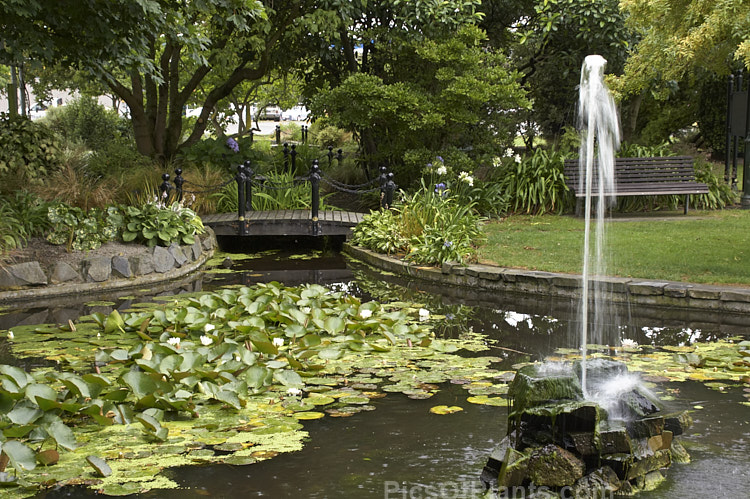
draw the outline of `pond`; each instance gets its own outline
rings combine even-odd
[[[329,417],[303,422],[307,436],[302,449],[249,465],[212,465],[171,468],[165,474],[183,488],[176,490],[154,490],[133,496],[177,498],[200,497],[342,498],[361,497],[480,497],[484,490],[478,478],[490,452],[506,433],[508,408],[506,404],[486,405],[468,402],[467,387],[459,383],[444,382],[435,387],[430,398],[415,400],[397,392],[369,401],[373,409],[344,417]],[[365,300],[413,302],[443,319],[433,327],[439,337],[459,339],[478,335],[491,349],[481,352],[458,352],[465,357],[495,356],[493,367],[499,372],[512,370],[519,363],[566,356],[575,351],[577,328],[574,303],[542,297],[509,294],[493,296],[457,290],[435,288],[374,271],[335,252],[316,250],[303,255],[273,251],[259,253],[250,258],[231,254],[212,271],[179,291],[211,290],[257,282],[281,281],[285,284],[315,283],[360,296]],[[599,348],[600,352],[617,356],[637,368],[646,369],[646,378],[663,399],[666,410],[693,410],[694,425],[681,440],[693,458],[690,464],[674,464],[666,473],[667,480],[655,490],[638,495],[649,498],[720,497],[746,497],[750,481],[750,410],[746,404],[750,385],[739,380],[689,379],[677,381],[681,355],[696,343],[737,340],[748,333],[742,318],[714,317],[704,312],[671,314],[661,310],[627,310],[618,310],[619,322],[604,343],[619,347],[623,338],[638,342],[639,349]],[[67,318],[113,308],[111,303],[66,303],[50,309],[15,310],[0,317],[0,329],[7,329],[11,323],[65,322]],[[97,495],[95,491],[81,487],[68,487],[39,493],[37,497],[84,497]],[[463,411],[439,416],[429,410],[437,406],[459,406]],[[144,298],[125,296],[116,303],[123,310]],[[13,357],[7,342],[0,346],[4,363]],[[20,364],[29,369],[45,361],[25,358]]]

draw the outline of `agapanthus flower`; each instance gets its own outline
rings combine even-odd
[[[236,153],[239,152],[239,145],[235,139],[231,137],[227,139],[226,144],[230,149]]]
[[[464,171],[461,171],[459,175],[459,180],[466,182],[469,186],[473,186],[474,182],[474,178],[468,173]]]
[[[436,173],[439,175],[445,175],[447,172],[447,167],[446,169],[445,165],[441,165],[441,166],[437,168]]]

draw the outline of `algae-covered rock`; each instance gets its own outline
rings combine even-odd
[[[608,496],[619,489],[621,485],[621,481],[615,472],[609,466],[604,466],[588,474],[577,481],[572,488],[573,496],[577,499],[597,499]]]
[[[622,422],[605,420],[600,422],[598,429],[600,448],[600,453],[605,454],[632,453],[631,439],[628,433],[627,428]]]
[[[572,485],[585,474],[585,466],[583,462],[573,454],[555,445],[548,445],[533,451],[528,459],[527,472],[529,479],[539,486],[560,487]]]
[[[529,456],[509,447],[498,476],[498,486],[508,488],[522,485],[528,473],[528,462]]]
[[[656,451],[653,455],[638,460],[633,463],[628,471],[627,478],[632,479],[640,476],[644,476],[648,473],[667,467],[671,464],[670,452],[667,450]]]
[[[509,389],[509,395],[513,401],[513,410],[517,413],[539,405],[548,404],[553,401],[568,400],[582,400],[583,394],[579,378],[570,367],[564,364],[549,363],[545,364],[536,364],[525,366],[519,369]]]
[[[683,434],[686,430],[692,426],[693,421],[689,411],[684,411],[679,413],[669,414],[664,415],[664,429],[672,432],[673,436],[677,436]]]
[[[689,463],[691,459],[690,458],[689,454],[685,448],[680,442],[676,440],[672,440],[670,450],[671,458],[673,462],[684,464]]]

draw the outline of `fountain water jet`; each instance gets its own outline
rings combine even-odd
[[[599,340],[604,337],[604,326],[611,322],[606,292],[605,215],[614,198],[614,153],[619,144],[619,130],[615,104],[603,80],[606,60],[597,54],[585,58],[581,75],[579,109],[579,123],[582,136],[579,166],[580,190],[585,190],[585,226],[580,313],[580,340],[581,360],[571,364],[558,362],[527,365],[518,370],[508,391],[513,403],[509,415],[508,433],[491,455],[480,479],[504,498],[509,489],[526,491],[529,486],[545,488],[548,497],[567,497],[572,490],[574,497],[611,497],[615,491],[620,495],[631,495],[640,490],[649,490],[662,480],[661,470],[676,460],[687,459],[687,454],[674,436],[682,433],[692,423],[688,414],[661,414],[656,397],[646,389],[638,376],[629,372],[624,363],[599,358],[587,360],[587,345],[592,336]],[[592,201],[597,200],[595,224],[592,231]]]

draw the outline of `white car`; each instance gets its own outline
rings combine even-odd
[[[306,121],[309,116],[309,111],[303,106],[295,106],[288,110],[282,112],[281,119],[287,121]]]

